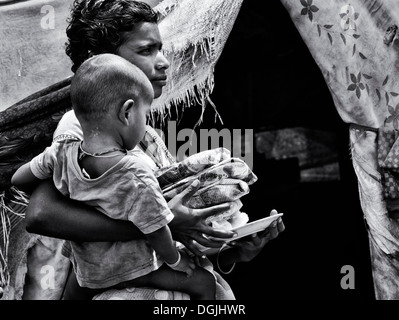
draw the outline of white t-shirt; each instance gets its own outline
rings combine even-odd
[[[153,232],[169,223],[173,217],[152,170],[144,159],[142,151],[138,148],[131,151],[116,164],[102,175],[94,179],[87,178],[78,164],[78,156],[80,141],[76,139],[55,142],[42,153],[32,159],[30,166],[33,173],[37,178],[42,179],[52,177],[56,187],[63,195],[92,206],[112,218],[122,220],[128,220],[135,224],[144,234]],[[159,268],[163,262],[159,260],[151,246],[144,240],[121,242],[71,242],[72,253],[71,258],[79,284],[86,287],[95,288],[109,287],[117,284],[149,273]]]

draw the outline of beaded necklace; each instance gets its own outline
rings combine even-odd
[[[127,153],[126,149],[116,148],[117,147],[112,148],[112,149],[97,153],[90,153],[86,151],[82,148],[82,141],[79,145],[79,150],[80,150],[78,159],[81,160],[86,156],[88,156],[100,158],[114,157],[119,155],[120,154],[109,155],[110,153],[117,152],[122,152],[126,154]]]

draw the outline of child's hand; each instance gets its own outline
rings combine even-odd
[[[188,277],[192,275],[193,269],[195,269],[195,264],[191,257],[187,255],[187,253],[182,250],[180,251],[179,252],[179,257],[180,257],[176,263],[171,265],[172,264],[166,264],[172,269],[181,272],[185,273]]]

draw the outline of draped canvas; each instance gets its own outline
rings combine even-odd
[[[324,77],[338,112],[343,121],[350,124],[350,142],[352,161],[358,180],[359,195],[368,231],[376,299],[399,299],[399,231],[394,212],[387,208],[388,199],[393,193],[388,191],[386,187],[390,185],[384,177],[393,178],[395,172],[394,161],[386,161],[383,169],[378,162],[380,157],[378,145],[390,140],[390,155],[395,154],[395,144],[399,122],[399,79],[397,75],[399,66],[398,54],[399,44],[397,33],[399,22],[399,3],[394,0],[377,1],[373,0],[335,1],[299,0],[281,0]],[[352,214],[343,207],[343,214]],[[321,101],[320,108],[324,108]],[[385,172],[390,175],[380,174]]]
[[[196,104],[201,105],[203,109],[210,104],[216,109],[209,97],[214,87],[214,68],[222,52],[227,39],[232,29],[242,4],[243,0],[215,1],[190,1],[164,0],[155,7],[162,15],[166,15],[168,19],[162,19],[159,24],[161,35],[164,43],[163,50],[170,63],[168,74],[169,79],[167,84],[164,88],[162,96],[154,101],[152,107],[153,111],[167,111],[170,107],[182,104],[186,107]]]

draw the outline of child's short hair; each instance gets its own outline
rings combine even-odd
[[[72,79],[71,86],[71,96],[72,106],[79,121],[96,121],[100,120],[115,107],[123,104],[126,100],[131,99],[135,101],[147,101],[153,98],[153,88],[148,78],[139,68],[120,56],[112,54],[100,54],[85,61],[78,69]]]

